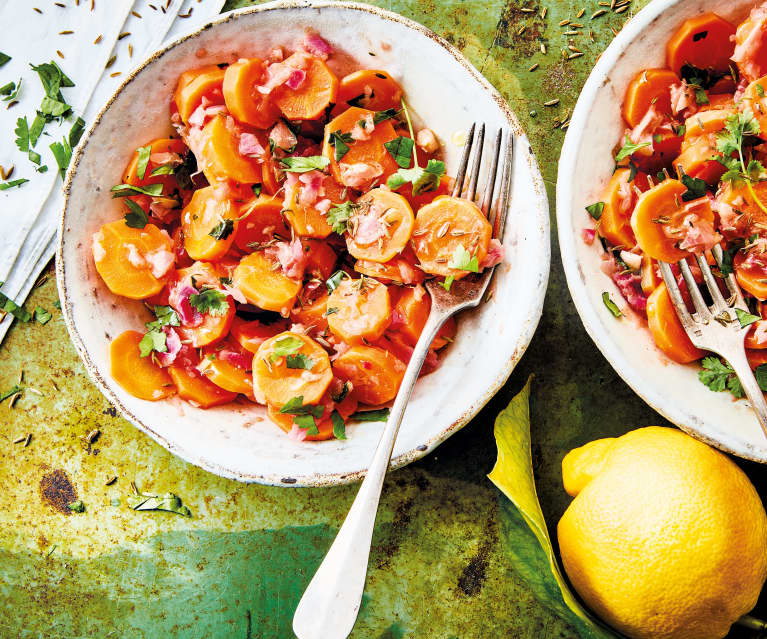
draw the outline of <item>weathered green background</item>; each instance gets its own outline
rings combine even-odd
[[[16,325],[0,350],[0,392],[15,384],[22,366],[28,389],[12,410],[6,400],[0,407],[3,445],[0,450],[0,630],[1,638],[157,637],[210,638],[289,638],[293,608],[353,500],[357,486],[313,490],[243,485],[215,477],[177,459],[122,420],[91,385],[67,337],[60,313],[53,308],[56,290],[52,275],[34,294],[28,306],[43,305],[55,315],[47,325]],[[663,422],[614,373],[587,337],[567,293],[553,226],[553,265],[544,316],[533,342],[505,388],[471,424],[425,459],[392,474],[387,481],[374,540],[368,588],[354,638],[466,638],[513,637],[544,639],[575,636],[572,630],[537,603],[509,567],[499,541],[499,493],[486,478],[495,458],[491,421],[534,372],[533,457],[543,509],[552,530],[568,502],[560,481],[560,460],[567,450],[595,437],[620,434],[637,426]],[[494,0],[383,0],[377,3],[425,24],[451,41],[499,88],[522,119],[540,163],[552,202],[558,155],[564,132],[554,128],[554,118],[566,118],[594,60],[626,19],[646,2],[635,0],[629,12],[589,19],[598,6],[597,0],[521,2]],[[193,511],[192,519],[161,513],[138,513],[126,508],[125,499],[132,479],[144,490],[175,491]],[[559,50],[568,43],[558,21],[574,17],[584,7],[583,33],[573,39],[583,58],[565,61]],[[767,477],[760,467],[744,465],[761,490],[767,487]],[[68,514],[61,505],[78,498],[86,504],[85,514]],[[95,427],[102,432],[90,448],[83,439]],[[11,441],[29,432],[33,435],[28,447]],[[541,103],[556,96],[560,105],[548,108]],[[104,481],[115,474],[118,482],[106,487]],[[549,6],[546,20],[539,18],[542,7]]]

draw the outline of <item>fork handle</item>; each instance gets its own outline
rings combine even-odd
[[[767,402],[751,368],[743,349],[740,349],[731,357],[726,358],[732,367],[740,381],[744,391],[751,404],[765,435],[767,435]]]
[[[351,633],[357,617],[364,588],[372,536],[382,487],[402,418],[432,341],[449,315],[433,309],[415,347],[368,471],[348,514],[326,556],[309,584],[298,605],[293,618],[293,629],[298,639],[345,639]]]

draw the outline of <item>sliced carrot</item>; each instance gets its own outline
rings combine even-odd
[[[252,353],[257,352],[262,343],[268,339],[288,329],[288,323],[284,320],[280,320],[267,324],[257,320],[247,321],[236,316],[231,326],[231,335],[244,349]]]
[[[648,325],[656,346],[675,362],[683,364],[698,360],[704,357],[705,353],[694,346],[685,332],[673,306],[665,285],[662,281],[652,294],[647,299],[647,309]]]
[[[641,275],[641,287],[646,296],[649,296],[658,286],[662,280],[658,272],[658,268],[657,261],[645,255],[642,256]]]
[[[306,273],[322,280],[327,280],[335,271],[335,267],[338,257],[333,249],[328,243],[313,239],[302,239],[301,242],[304,248],[306,259]]]
[[[277,165],[271,153],[266,153],[263,159],[262,170],[262,185],[263,193],[270,195],[276,195],[281,186],[280,181],[283,177],[282,172]],[[264,148],[268,148],[268,141],[267,144]]]
[[[225,390],[197,372],[174,364],[168,368],[169,374],[177,388],[179,397],[188,401],[198,407],[205,409],[229,403],[237,397],[237,393]]]
[[[143,338],[143,334],[136,331],[129,330],[122,333],[110,342],[110,372],[113,379],[128,393],[141,399],[154,401],[166,398],[174,394],[176,390],[171,379],[166,370],[154,363],[151,356],[141,357],[140,353],[139,344]]]
[[[202,130],[202,147],[198,157],[198,163],[208,181],[212,184],[229,179],[242,184],[250,184],[261,183],[263,176],[261,164],[254,158],[246,157],[239,153],[239,133],[232,118],[218,114]]]
[[[762,260],[757,254],[751,257],[743,251],[738,251],[733,260],[736,278],[741,287],[759,300],[767,300],[767,256]]]
[[[630,175],[630,169],[618,169],[613,174],[602,196],[604,207],[597,226],[598,233],[616,247],[622,247],[630,250],[637,244],[630,223],[631,215],[637,197],[632,187],[633,183],[628,182]]]
[[[221,341],[228,333],[235,316],[235,307],[231,298],[227,299],[228,307],[226,312],[220,315],[215,315],[208,313],[204,313],[202,323],[197,326],[181,326],[176,328],[183,341],[190,343],[193,347],[197,348]]]
[[[273,100],[288,120],[313,120],[322,116],[329,105],[335,102],[338,89],[338,79],[320,58],[310,57],[304,69],[306,75],[304,80],[297,89],[292,89],[285,85],[278,86],[272,93]],[[290,66],[295,66],[299,68],[303,66],[299,61],[302,54],[297,53],[288,58],[285,62]]]
[[[767,20],[762,12],[757,12],[754,16],[750,16],[738,25],[735,35],[735,45],[740,46],[750,39],[752,43],[748,45],[746,55],[739,65],[740,74],[750,80],[754,80],[767,73],[767,49],[763,45],[764,32],[767,27]]]
[[[230,199],[220,196],[216,187],[209,186],[195,191],[191,199],[182,212],[182,231],[184,239],[184,247],[190,257],[196,260],[217,260],[227,253],[233,243],[238,226],[239,207]]]
[[[115,294],[134,299],[143,299],[159,293],[167,280],[172,268],[174,256],[172,244],[168,233],[149,223],[142,229],[128,227],[123,218],[103,225],[93,237],[92,251],[97,271],[109,289]]]
[[[355,105],[375,111],[379,111],[399,107],[403,93],[400,85],[384,70],[358,70],[343,77],[340,81],[336,103],[347,107],[349,101],[354,101]]]
[[[332,229],[327,220],[326,215],[317,210],[314,205],[302,205],[299,200],[299,190],[302,185],[298,182],[289,186],[285,184],[285,207],[283,211],[286,219],[296,235],[303,237],[326,238],[332,233]]]
[[[431,308],[431,298],[423,286],[419,286],[403,288],[394,307],[394,311],[397,315],[398,323],[402,323],[395,328],[411,346],[415,346],[428,319]]]
[[[220,68],[216,65],[211,65],[188,71],[181,74],[174,96],[174,100],[180,116],[186,125],[192,114],[202,102],[202,98],[206,97],[214,103],[223,103],[223,97],[220,95],[225,75],[225,70]]]
[[[267,417],[284,431],[289,434],[294,426],[293,416],[289,414],[280,413],[278,408],[267,404]],[[302,441],[321,441],[333,438],[333,425],[329,417],[316,420],[318,434],[307,434]]]
[[[715,133],[725,128],[727,120],[734,113],[734,109],[720,108],[701,111],[686,119],[684,140],[688,143],[694,138],[701,135]]]
[[[354,346],[336,359],[333,364],[333,370],[338,377],[353,384],[351,394],[361,403],[369,405],[379,405],[390,401],[397,395],[406,367],[404,363],[392,354],[380,348],[368,346]]]
[[[751,189],[744,182],[739,182],[737,186],[730,182],[723,183],[717,197],[720,201],[731,206],[736,214],[735,222],[730,222],[736,227],[735,235],[748,235],[748,229],[751,223],[767,224],[767,213],[760,207],[758,201],[767,206],[767,182],[761,181],[756,181],[751,184]]]
[[[254,387],[258,398],[275,407],[281,408],[292,399],[301,396],[304,405],[318,404],[333,378],[328,353],[311,338],[303,334],[285,332],[265,341],[261,346],[255,356],[253,365]],[[296,368],[299,362],[305,368]]]
[[[243,348],[233,339],[228,339],[223,342],[214,346],[207,346],[202,351],[203,358],[198,370],[209,380],[225,390],[250,396],[253,394],[252,379],[252,364],[253,354]]]
[[[635,127],[643,118],[651,106],[655,106],[656,112],[672,116],[671,106],[670,87],[680,81],[677,74],[667,69],[648,69],[638,73],[629,85],[626,94],[623,104],[623,117],[630,127]]]
[[[335,310],[327,316],[329,327],[333,333],[348,344],[359,344],[374,341],[382,335],[391,322],[391,303],[387,287],[374,279],[363,277],[357,280],[347,279],[343,280],[330,295],[327,302],[328,311]]]
[[[681,154],[674,161],[674,165],[680,177],[684,174],[704,180],[708,184],[713,185],[717,183],[726,170],[724,165],[712,158],[720,154],[716,147],[716,134],[698,135],[683,142]]]
[[[351,165],[362,163],[381,168],[381,174],[375,178],[380,183],[385,183],[389,176],[397,171],[399,167],[384,146],[386,142],[396,139],[398,136],[390,120],[385,120],[376,124],[368,139],[350,142],[346,153],[340,160],[336,160],[336,149],[331,143],[331,133],[349,134],[358,124],[360,120],[364,121],[368,115],[374,115],[372,111],[356,107],[351,107],[330,121],[325,127],[325,133],[323,147],[323,155],[329,158],[331,172],[336,181],[343,184],[341,168],[340,164]]]
[[[353,268],[360,273],[381,280],[403,284],[417,284],[423,282],[425,275],[423,271],[415,266],[417,260],[411,246],[408,245],[399,256],[385,263],[380,263],[363,260],[357,260]]]
[[[256,251],[242,259],[234,271],[232,279],[234,287],[240,290],[249,302],[263,309],[280,312],[285,318],[290,311],[301,288],[301,282],[285,276],[277,263],[265,255],[263,251]]]
[[[261,129],[266,129],[272,126],[278,119],[280,115],[280,110],[273,102],[270,95],[266,95],[258,91],[257,86],[262,83],[265,69],[264,61],[256,57],[249,59],[241,59],[227,67],[224,76],[222,91],[228,111],[239,121]]]
[[[712,12],[709,12],[686,20],[674,34],[667,43],[667,66],[678,74],[684,64],[690,64],[701,69],[712,69],[719,72],[725,72],[729,70],[730,60],[735,48],[734,37],[736,30],[733,24]]]
[[[469,271],[451,267],[456,253],[462,250],[477,258],[478,264],[483,261],[487,253],[492,233],[492,227],[478,206],[466,199],[447,196],[442,196],[420,209],[416,217],[412,235],[413,248],[423,270],[436,275],[451,276],[458,279],[468,275]]]
[[[760,130],[759,135],[762,139],[767,139],[767,76],[764,76],[750,83],[747,87],[741,99],[745,107],[751,110],[759,125]]]
[[[442,176],[438,186],[435,190],[419,192],[417,195],[413,195],[412,185],[408,183],[397,189],[397,193],[404,196],[410,204],[412,209],[416,213],[421,207],[431,203],[437,197],[441,195],[449,195],[454,182],[453,178],[446,176]]]
[[[323,333],[328,327],[327,312],[328,292],[323,292],[317,299],[303,301],[299,295],[299,303],[295,306],[291,312],[291,319],[296,323],[306,327],[307,332],[314,334]]]
[[[247,252],[253,250],[252,243],[260,244],[269,242],[277,236],[284,238],[290,238],[290,233],[282,214],[282,200],[271,196],[261,195],[242,205],[239,212],[241,218],[234,236],[234,244],[241,250]]]
[[[713,92],[716,87],[711,88],[712,93],[708,95],[709,104],[699,106],[699,112],[705,112],[709,110],[726,110],[735,111],[735,103],[733,97],[733,93],[735,89],[734,85],[731,90],[720,92]],[[729,79],[731,83],[733,81]]]
[[[682,225],[685,218],[692,213],[710,222],[714,221],[714,216],[709,199],[705,197],[686,202],[681,199],[687,188],[677,180],[667,179],[643,194],[639,199],[631,219],[631,223],[638,245],[648,257],[668,262],[676,262],[687,257],[689,253],[676,247],[681,233],[677,233],[677,229]]]
[[[143,179],[138,176],[139,153],[135,151],[123,174],[123,183],[138,186],[146,186],[159,183],[163,184],[162,194],[170,195],[179,187],[173,175],[162,175],[152,176],[151,172],[163,164],[152,161],[151,156],[159,157],[159,154],[176,154],[182,157],[188,149],[181,139],[158,138],[145,145],[150,147],[150,158],[147,164]]]
[[[413,212],[407,200],[402,196],[389,190],[375,188],[357,200],[357,204],[348,222],[347,249],[354,258],[383,263],[392,259],[404,249],[410,239],[414,224]]]
[[[767,350],[761,349],[752,349],[746,348],[746,356],[750,366],[753,369],[755,369],[762,365],[767,364]]]

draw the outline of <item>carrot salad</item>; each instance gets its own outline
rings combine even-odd
[[[329,44],[314,32],[290,50],[278,46],[263,56],[191,69],[180,75],[170,107],[170,135],[135,149],[112,196],[123,202],[123,216],[102,226],[93,236],[92,253],[98,273],[113,294],[142,301],[152,316],[142,330],[126,331],[111,341],[111,375],[126,392],[148,401],[177,396],[200,408],[250,401],[265,405],[269,419],[296,440],[344,439],[346,419],[377,420],[384,417],[384,406],[396,396],[407,364],[430,311],[430,298],[422,283],[437,276],[446,289],[458,279],[500,262],[504,248],[491,237],[491,226],[476,204],[450,195],[439,139],[428,127],[414,131],[401,86],[387,71],[376,69],[343,69]],[[424,372],[437,368],[440,350],[453,340],[457,325],[451,319],[433,342]]]
[[[602,296],[606,306],[617,318],[629,307],[645,319],[656,346],[677,363],[688,363],[703,359],[700,380],[714,391],[728,390],[737,397],[743,397],[742,389],[728,364],[694,347],[678,320],[656,261],[669,262],[685,296],[689,296],[676,262],[686,259],[698,283],[703,280],[693,255],[704,255],[718,276],[735,274],[749,305],[748,312],[737,310],[737,322],[750,328],[746,338],[747,355],[763,387],[767,391],[767,349],[767,172],[767,95],[767,3],[754,8],[747,19],[737,26],[714,13],[705,13],[684,21],[667,44],[666,67],[641,70],[629,84],[621,112],[627,128],[615,151],[616,169],[600,200],[586,207],[595,222],[595,228],[583,229],[583,239],[590,244],[597,236],[605,248],[603,270],[612,278],[626,301],[622,311],[606,291]],[[716,244],[723,248],[723,261],[719,265],[710,252]]]

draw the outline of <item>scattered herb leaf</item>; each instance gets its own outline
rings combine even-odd
[[[333,428],[333,434],[335,438],[339,440],[343,440],[347,439],[345,432],[345,422],[343,418],[337,410],[334,410],[331,414],[331,421]]]
[[[620,162],[630,156],[634,153],[639,149],[645,147],[650,146],[651,142],[644,142],[637,144],[632,143],[627,134],[626,136],[624,144],[615,157],[615,162]]]
[[[81,500],[77,500],[68,504],[67,507],[70,511],[78,513],[82,513],[86,510],[84,504]]]
[[[234,232],[234,220],[230,219],[224,219],[213,227],[213,229],[207,234],[217,240],[225,240]]]
[[[338,270],[326,281],[326,285],[329,293],[332,293],[340,284],[343,279],[351,277],[343,270]]]
[[[305,157],[288,157],[280,159],[281,168],[286,171],[300,173],[316,170],[321,170],[327,167],[330,161],[327,157],[321,156],[309,156]]]
[[[462,245],[458,244],[455,249],[453,255],[446,265],[451,268],[475,273],[479,272],[478,257],[476,253],[472,256],[466,248]]]
[[[762,319],[760,316],[749,313],[738,308],[735,308],[734,310],[741,327],[744,328]]]
[[[210,288],[202,291],[198,294],[193,294],[189,296],[189,301],[192,307],[203,313],[207,313],[214,316],[220,316],[225,315],[228,311],[230,306],[227,300],[227,294],[217,289]]]
[[[611,298],[609,292],[602,292],[602,299],[604,304],[614,317],[619,318],[624,314],[621,311],[615,303]]]
[[[5,182],[0,183],[0,191],[7,190],[14,187],[18,187],[30,181],[24,178],[20,178],[11,181]]]
[[[157,183],[144,186],[144,187],[128,184],[121,184],[113,186],[110,190],[113,198],[125,197],[137,195],[141,194],[153,197],[161,196],[163,187],[162,183]]]
[[[37,306],[34,311],[34,320],[44,326],[52,317],[51,313],[44,308],[39,306]]]
[[[585,207],[587,211],[593,219],[598,220],[601,218],[605,205],[605,202],[599,201]]]
[[[383,144],[384,146],[400,168],[407,169],[411,163],[411,158],[414,142],[411,138],[404,136],[400,136]]]
[[[334,147],[334,157],[337,163],[345,156],[349,149],[348,143],[349,144],[353,142],[353,138],[350,133],[342,133],[339,129],[338,131],[332,132],[329,137],[329,144]]]
[[[145,177],[152,149],[150,145],[137,148],[137,156],[138,156],[136,169],[138,178],[143,180]]]
[[[368,411],[358,411],[351,415],[350,419],[362,422],[374,422],[387,421],[390,411],[389,407],[380,409]]]
[[[349,201],[347,201],[340,204],[335,205],[329,208],[326,215],[327,221],[334,233],[342,234],[347,231],[347,223],[351,216],[356,206],[356,205]]]
[[[127,226],[131,228],[143,229],[148,222],[148,218],[147,214],[142,207],[138,205],[135,201],[126,198],[125,203],[130,210],[124,217]]]
[[[315,361],[302,353],[296,354],[288,354],[286,357],[286,364],[288,369],[299,369],[310,370],[314,367]]]
[[[128,506],[132,509],[138,511],[165,511],[175,513],[187,517],[192,517],[191,512],[188,507],[184,506],[180,498],[171,492],[160,495],[142,494],[132,483],[134,494],[127,497]]]
[[[288,335],[275,342],[273,350],[270,356],[270,360],[275,363],[279,358],[296,354],[304,344],[303,340],[295,336]],[[292,367],[288,364],[288,368],[297,368],[297,366]]]

